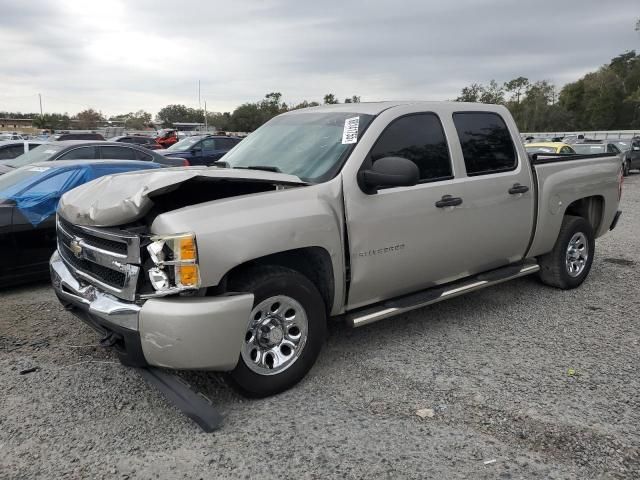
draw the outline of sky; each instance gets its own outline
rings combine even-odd
[[[443,100],[456,98],[462,87],[495,79],[500,83],[522,75],[532,80],[549,80],[560,86],[598,68],[620,53],[634,49],[640,51],[640,33],[633,30],[640,13],[639,0],[537,0],[531,3],[518,0],[397,0],[393,1],[275,0],[253,1],[74,0],[0,1],[0,111],[38,112],[38,93],[42,94],[44,112],[77,112],[91,107],[109,116],[143,109],[154,114],[166,104],[179,103],[198,108],[198,84],[200,80],[200,106],[206,101],[208,111],[231,111],[241,103],[258,101],[271,91],[281,92],[286,103],[319,100],[329,91],[341,99],[359,94],[362,101],[393,100]]]

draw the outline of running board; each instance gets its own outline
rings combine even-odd
[[[154,386],[175,406],[198,425],[204,431],[208,433],[218,429],[222,425],[223,417],[215,408],[207,397],[200,393],[196,393],[186,381],[176,375],[154,367],[146,368],[135,368],[149,384]]]
[[[442,286],[430,288],[422,291],[385,301],[375,306],[356,311],[346,315],[346,322],[353,327],[363,326],[386,318],[397,315],[467,293],[537,272],[541,269],[536,262],[525,262],[506,266]]]

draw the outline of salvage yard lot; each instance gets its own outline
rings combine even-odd
[[[213,400],[225,416],[223,429],[207,435],[174,408],[134,371],[118,364],[114,354],[92,345],[96,339],[94,332],[62,309],[46,283],[0,291],[0,478],[150,478],[257,478],[381,478],[640,478],[640,174],[626,178],[619,228],[597,241],[596,258],[589,278],[581,288],[565,292],[542,286],[531,276],[355,330],[334,323],[319,361],[302,383],[284,394],[258,401],[244,400],[214,378],[203,374],[186,374],[188,380]],[[420,409],[433,409],[433,416],[422,418],[415,414]],[[21,371],[35,367],[36,371],[22,375]]]

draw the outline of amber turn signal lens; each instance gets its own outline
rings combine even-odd
[[[196,254],[195,237],[184,237],[179,239],[179,252],[181,261],[188,260],[196,260]]]
[[[186,286],[195,287],[199,286],[200,282],[199,274],[199,270],[197,265],[182,265],[176,267],[176,277],[177,283],[181,286]]]

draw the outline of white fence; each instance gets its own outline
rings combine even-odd
[[[563,137],[571,135],[582,135],[586,138],[591,139],[618,139],[631,138],[636,136],[640,136],[640,130],[618,130],[616,131],[584,131],[562,132],[564,131],[556,132],[544,132],[522,133],[520,134],[524,137],[544,138],[551,137]]]

